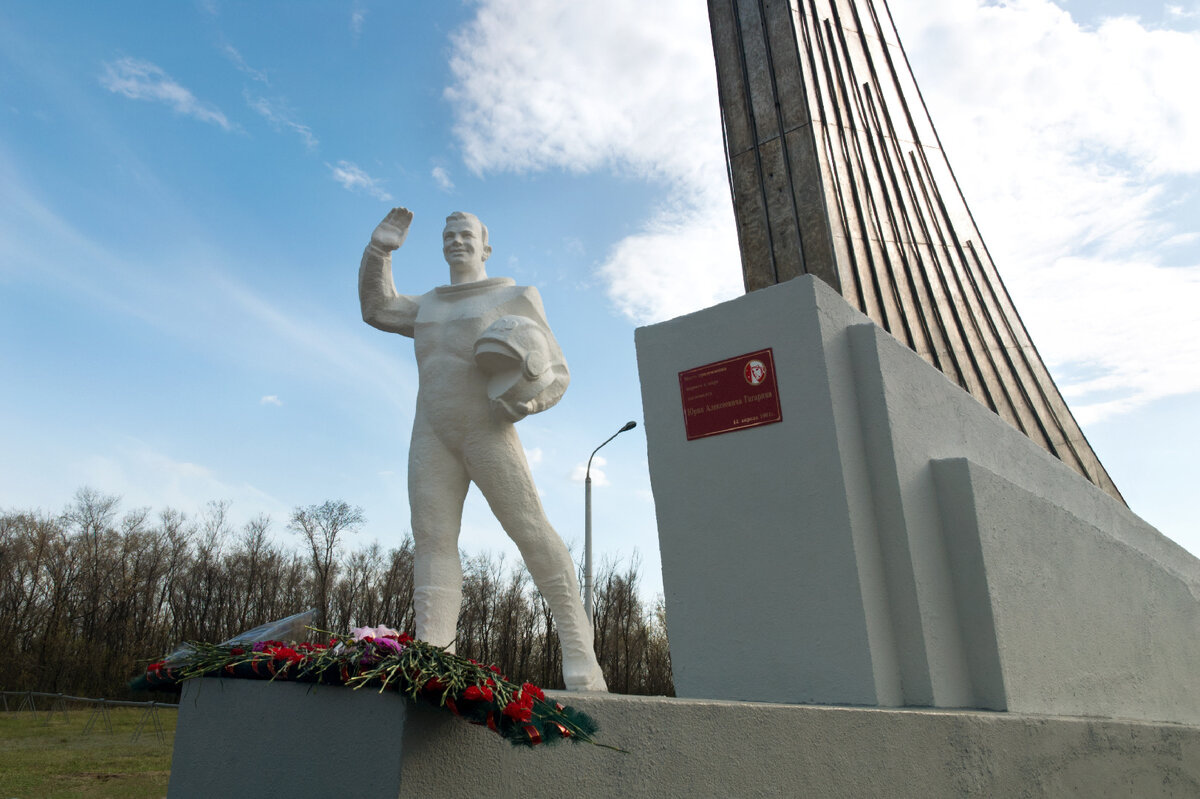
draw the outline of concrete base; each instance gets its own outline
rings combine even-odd
[[[379,695],[369,691],[354,691],[340,687],[235,679],[204,678],[186,682],[180,702],[168,794],[173,799],[254,796],[398,796],[403,750],[401,743],[412,704],[395,693]]]
[[[636,331],[652,486],[658,519],[669,637],[677,695],[702,698],[887,706],[970,707],[1044,714],[1099,716],[1200,724],[1200,562],[1054,458],[850,306],[825,284],[807,275],[674,320]],[[687,441],[680,393],[679,372],[772,347],[782,422]]]
[[[910,797],[975,796],[1200,797],[1200,729],[1185,726],[999,713],[865,709],[596,695],[562,695],[557,698],[591,714],[601,725],[601,740],[631,751],[623,754],[591,746],[566,744],[535,750],[515,749],[492,733],[430,708],[406,705],[398,696],[280,683],[208,679],[185,684],[171,775],[169,797],[265,796],[452,797],[462,796],[579,797],[651,796],[660,797]]]

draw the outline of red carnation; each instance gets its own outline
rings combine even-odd
[[[463,694],[463,698],[468,700],[493,702],[494,698],[494,694],[490,687],[484,686],[477,686],[473,685],[466,688]]]
[[[241,647],[235,647],[231,649],[231,655],[238,656],[244,654],[245,650]]]
[[[520,705],[515,702],[510,702],[503,710],[503,714],[519,722],[529,722],[532,716],[532,708]]]
[[[531,698],[530,701],[534,698],[538,700],[545,701],[545,696],[543,691],[536,685],[527,682],[522,685],[522,693]]]
[[[305,657],[298,652],[291,648],[283,645],[278,645],[267,650],[268,654],[277,660],[287,660],[291,662],[298,662]]]

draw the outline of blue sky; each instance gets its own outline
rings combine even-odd
[[[486,0],[469,3],[233,3],[6,3],[0,11],[0,375],[0,507],[58,511],[83,484],[123,496],[123,506],[173,507],[195,514],[210,500],[229,500],[235,520],[269,512],[279,541],[291,508],[335,498],[363,506],[368,522],[358,540],[396,544],[408,528],[404,465],[416,382],[410,342],[363,325],[356,297],[357,262],[373,227],[392,205],[407,205],[417,218],[395,268],[399,291],[418,294],[447,279],[439,245],[442,220],[453,209],[476,212],[491,229],[490,273],[537,285],[572,371],[572,386],[558,407],[519,426],[550,517],[570,544],[582,546],[582,465],[593,447],[641,411],[632,329],[739,294],[740,274],[723,158],[704,3],[669,0],[653,4]],[[938,130],[986,241],[1028,326],[1093,445],[1135,511],[1193,552],[1200,553],[1200,527],[1193,500],[1200,436],[1200,113],[1192,77],[1200,73],[1200,4],[894,0],[893,13]],[[662,590],[644,439],[639,428],[609,444],[594,471],[597,557],[642,558],[647,594]],[[517,557],[474,490],[468,501],[462,546]]]

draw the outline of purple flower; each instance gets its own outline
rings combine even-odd
[[[405,647],[396,640],[391,638],[381,638],[374,638],[374,643],[376,647],[390,650],[395,653],[401,652]]]

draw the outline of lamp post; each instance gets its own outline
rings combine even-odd
[[[592,460],[598,451],[617,436],[636,427],[636,421],[629,421],[619,430],[607,439],[594,450],[589,458],[585,474],[585,594],[584,601],[586,614],[589,624],[593,624],[593,587],[591,497],[591,485],[590,468]]]

